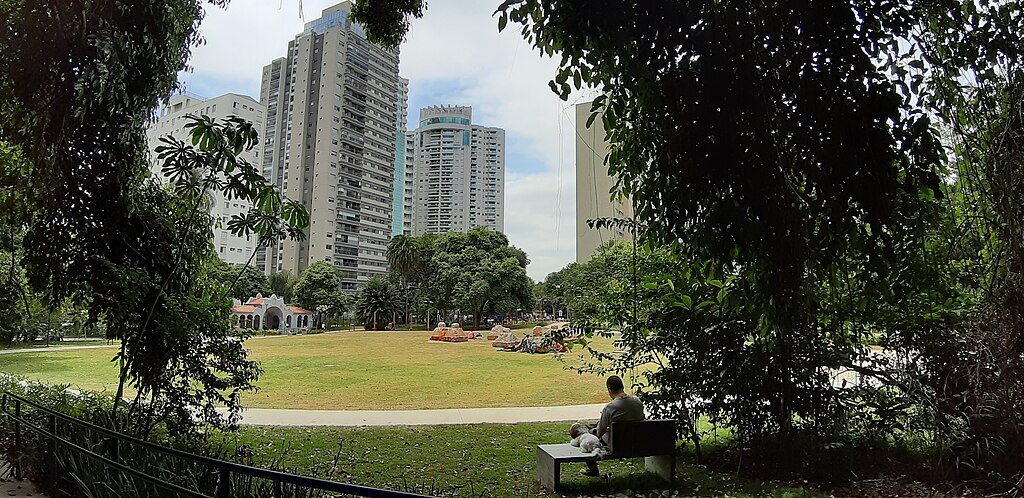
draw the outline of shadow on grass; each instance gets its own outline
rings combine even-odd
[[[787,487],[779,483],[754,481],[738,478],[730,474],[713,473],[704,468],[681,462],[677,462],[676,483],[670,485],[653,474],[644,471],[642,459],[622,461],[601,462],[602,478],[591,478],[580,475],[583,465],[562,465],[561,494],[565,496],[630,496],[645,497],[678,496],[707,497],[735,496],[781,497],[790,498],[823,496],[816,491]]]

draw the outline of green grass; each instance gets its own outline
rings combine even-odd
[[[607,398],[602,378],[592,375],[582,375],[564,368],[566,364],[579,364],[578,353],[568,354],[566,363],[555,360],[553,356],[498,352],[485,340],[456,343],[428,342],[429,332],[357,332],[257,338],[246,341],[252,358],[259,361],[265,371],[258,384],[261,391],[243,396],[243,404],[248,407],[360,410],[419,409],[566,405],[606,402]],[[111,362],[115,349],[92,349],[37,353],[0,354],[0,371],[52,383],[66,383],[83,390],[116,390],[116,365]]]
[[[568,423],[538,423],[533,424],[367,428],[244,428],[238,432],[220,436],[230,449],[241,445],[252,451],[255,465],[271,462],[294,472],[363,485],[446,496],[461,485],[460,496],[561,496],[556,493],[544,492],[534,484],[535,468],[535,445],[568,442]],[[601,472],[611,474],[611,480],[591,479],[578,475],[584,464],[568,464],[561,467],[565,495],[594,495],[615,494],[630,490],[642,495],[681,496],[764,496],[787,497],[821,496],[806,490],[739,479],[727,474],[714,474],[702,468],[679,463],[674,493],[661,494],[667,485],[643,471],[643,459],[601,462]],[[336,455],[339,466],[331,473]]]

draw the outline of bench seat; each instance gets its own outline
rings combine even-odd
[[[674,483],[675,453],[675,445],[676,437],[674,420],[653,420],[638,422],[617,422],[612,424],[610,453],[603,456],[593,453],[585,453],[578,447],[567,444],[537,445],[536,456],[536,470],[537,480],[543,487],[556,491],[560,488],[560,468],[562,463],[568,463],[645,457],[645,470],[656,474],[669,483]]]
[[[562,463],[582,462],[599,460],[600,456],[595,453],[585,453],[578,447],[567,444],[550,444],[546,445],[537,445],[536,457],[537,473],[537,479],[543,487],[553,490],[559,490],[560,468]]]

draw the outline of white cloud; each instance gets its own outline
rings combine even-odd
[[[455,0],[430,3],[424,18],[415,20],[407,41],[401,48],[401,73],[410,80],[410,105],[456,104],[474,106],[474,122],[506,128],[507,142],[520,150],[508,150],[506,182],[506,232],[511,242],[525,250],[533,261],[527,271],[537,280],[575,260],[574,111],[559,99],[546,86],[557,66],[557,61],[542,57],[521,38],[517,25],[510,24],[502,34],[497,31],[497,19],[491,16],[499,1]],[[228,92],[246,93],[258,97],[261,68],[271,60],[284,55],[288,42],[302,29],[297,0],[261,0],[244,2],[235,0],[227,9],[210,8],[200,30],[207,43],[193,50],[193,73],[182,78],[210,95]],[[322,9],[336,2],[332,0],[304,0],[302,6],[307,21],[319,16]],[[410,124],[417,122],[419,109],[409,107]]]

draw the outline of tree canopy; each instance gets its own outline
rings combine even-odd
[[[297,281],[296,277],[286,270],[282,272],[275,272],[270,274],[268,278],[268,284],[272,293],[282,297],[286,303],[291,303],[294,295],[294,286]]]
[[[533,282],[527,275],[525,269],[529,261],[526,255],[522,250],[510,245],[505,234],[480,227],[466,233],[454,232],[436,235],[427,235],[419,238],[422,262],[417,283],[421,303],[432,309],[447,312],[460,311],[465,314],[472,314],[476,326],[483,314],[508,313],[531,307]]]
[[[314,313],[316,326],[320,326],[328,315],[333,316],[345,312],[348,302],[348,298],[340,288],[341,277],[337,269],[331,263],[320,261],[309,266],[304,270],[295,283],[293,289],[295,301],[298,305]]]
[[[1021,82],[1024,78],[1024,14],[1018,2],[856,0],[852,2],[610,2],[587,0],[505,0],[496,10],[499,31],[516,22],[524,38],[543,54],[560,58],[560,67],[548,85],[565,100],[573,89],[597,88],[589,124],[605,128],[611,148],[605,164],[618,181],[610,195],[623,195],[634,204],[635,220],[594,220],[594,226],[627,225],[642,242],[628,258],[637,275],[625,290],[615,279],[599,278],[605,295],[583,316],[596,331],[615,323],[629,352],[617,366],[626,370],[650,361],[661,369],[647,377],[649,400],[685,419],[690,407],[729,423],[745,440],[806,429],[819,437],[870,428],[889,434],[913,427],[958,446],[956,461],[985,462],[997,455],[1020,454],[1019,414],[1024,406],[1024,369],[1020,368],[1024,322],[1014,310],[1022,294],[1019,155]],[[839,390],[831,384],[827,373],[841,365],[877,380],[878,389]],[[887,346],[921,359],[903,366],[866,357],[866,343],[881,335]],[[405,5],[403,21],[422,14],[422,8]],[[552,278],[580,278],[576,268]],[[404,7],[388,0],[362,0],[368,3]],[[583,276],[602,276],[586,267]]]
[[[114,402],[118,402],[126,384],[135,388],[138,398],[147,398],[146,417],[130,417],[124,422],[149,424],[166,417],[183,430],[193,427],[196,419],[220,423],[217,407],[227,405],[231,419],[237,418],[239,393],[251,389],[260,368],[248,359],[240,342],[228,336],[230,311],[223,287],[204,272],[212,254],[210,243],[212,222],[203,203],[207,189],[218,189],[229,197],[251,200],[258,208],[228,222],[233,233],[255,233],[264,244],[283,236],[299,236],[309,217],[301,206],[286,200],[237,154],[259,143],[252,125],[234,117],[223,123],[200,117],[189,122],[190,144],[167,138],[158,153],[162,171],[173,179],[169,188],[162,187],[151,175],[144,127],[157,103],[175,91],[177,74],[185,67],[203,12],[199,0],[161,0],[143,3],[102,0],[29,2],[17,0],[0,4],[0,139],[12,154],[0,158],[0,185],[4,190],[0,214],[6,225],[24,228],[21,255],[26,281],[54,307],[68,300],[88,302],[91,322],[105,321],[110,337],[122,340],[118,356],[121,383]]]
[[[210,277],[224,285],[226,289],[230,289],[230,297],[244,302],[258,293],[264,295],[269,295],[274,292],[266,275],[261,271],[253,266],[228,264],[217,258],[210,262],[208,270]]]
[[[366,282],[358,295],[355,309],[357,317],[364,325],[365,330],[385,330],[388,323],[392,323],[398,308],[398,298],[394,288],[384,279],[377,278]]]

